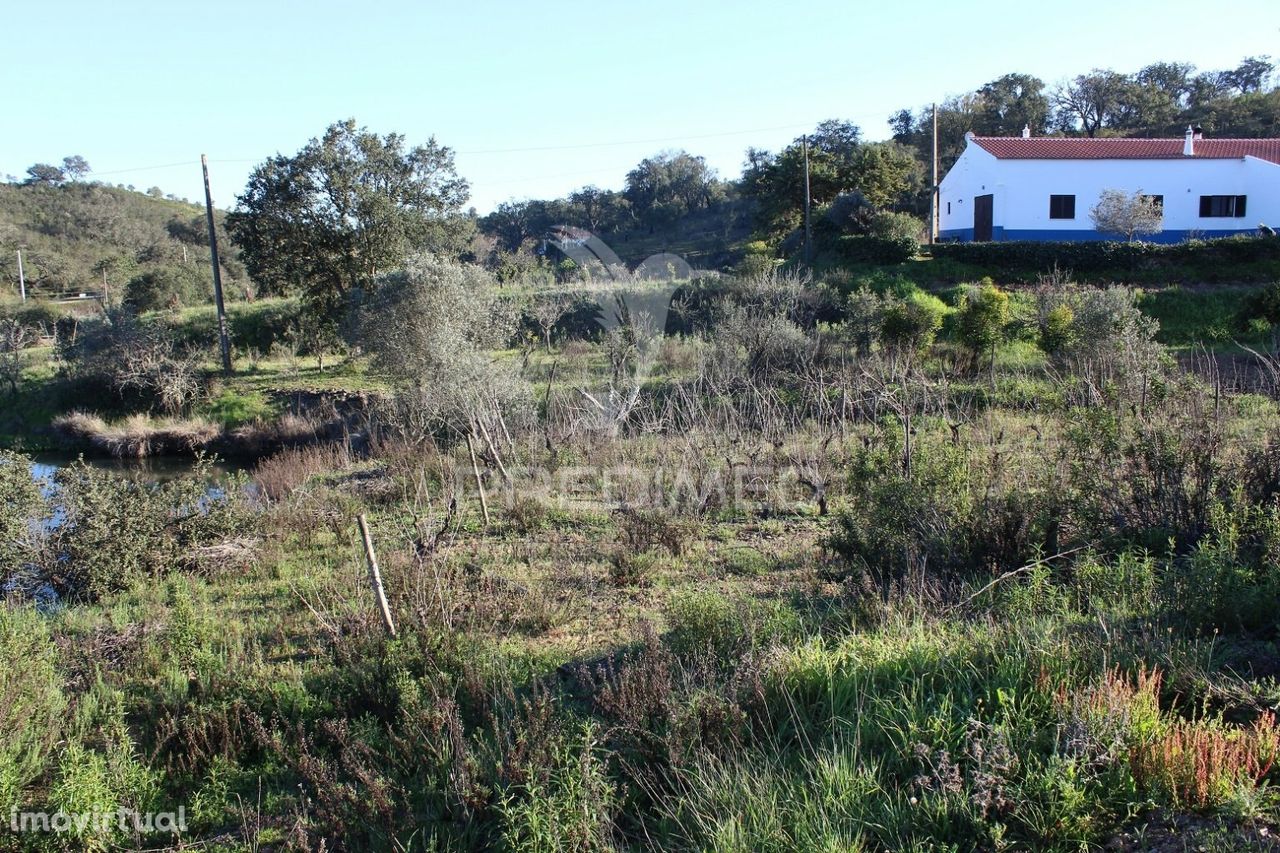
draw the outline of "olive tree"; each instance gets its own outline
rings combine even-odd
[[[546,351],[551,353],[552,343],[552,336],[556,326],[573,308],[574,300],[567,294],[550,294],[535,297],[528,309],[527,313],[538,327],[542,335]]]
[[[1163,206],[1155,196],[1146,195],[1139,190],[1131,194],[1121,190],[1107,189],[1101,193],[1099,200],[1089,214],[1097,231],[1124,235],[1126,241],[1132,242],[1137,235],[1159,233],[1163,226]]]
[[[499,298],[495,279],[487,270],[431,255],[413,257],[402,270],[382,277],[376,290],[356,309],[353,325],[354,341],[370,354],[373,366],[395,383],[400,426],[413,439],[445,431],[469,437],[478,435],[490,443],[494,426],[501,428],[511,416],[524,417],[529,411],[530,393],[509,362],[498,360],[492,351],[505,346],[516,324],[513,310]]]
[[[1069,291],[1057,296],[1055,310],[1060,309],[1055,319],[1053,361],[1057,365],[1084,381],[1083,388],[1091,400],[1102,399],[1108,388],[1128,399],[1142,398],[1151,381],[1163,373],[1169,364],[1169,357],[1164,347],[1155,339],[1159,329],[1158,322],[1144,314],[1138,305],[1136,292],[1123,287]]]

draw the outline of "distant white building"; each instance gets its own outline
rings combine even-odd
[[[941,182],[939,193],[939,240],[973,241],[1117,239],[1117,235],[1097,232],[1089,214],[1105,189],[1139,192],[1158,198],[1164,210],[1163,231],[1141,238],[1159,243],[1254,232],[1264,223],[1280,229],[1280,139],[1206,139],[1189,129],[1184,139],[1084,138],[1015,137],[978,137],[969,132],[966,149]]]

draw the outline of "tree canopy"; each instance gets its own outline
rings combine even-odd
[[[665,227],[689,212],[706,208],[716,199],[719,183],[715,171],[709,167],[703,157],[691,155],[683,151],[666,151],[643,160],[627,174],[623,195],[640,221],[651,227]]]
[[[50,164],[36,163],[26,170],[28,177],[26,183],[31,184],[56,185],[66,180],[66,174],[63,169]]]
[[[267,292],[301,292],[316,310],[331,316],[354,289],[371,289],[381,275],[399,266],[416,250],[456,251],[463,218],[460,212],[469,195],[468,183],[455,172],[453,151],[431,139],[424,145],[408,147],[402,134],[380,136],[350,119],[336,123],[293,156],[276,155],[255,168],[234,212],[227,216],[227,227],[255,281]]]
[[[830,205],[841,195],[856,192],[875,208],[888,208],[907,196],[918,182],[920,167],[913,152],[896,143],[863,143],[859,128],[847,121],[829,120],[819,124],[808,138],[810,201],[816,207]],[[805,137],[800,137],[776,155],[757,149],[749,149],[742,180],[744,194],[756,201],[760,226],[766,232],[780,234],[798,226],[804,207],[804,157]]]
[[[1232,70],[1200,71],[1187,62],[1154,62],[1130,74],[1110,69],[1096,69],[1070,77],[1049,88],[1040,78],[1024,73],[1009,73],[970,92],[948,98],[938,104],[939,167],[944,173],[964,149],[967,130],[981,136],[1017,136],[1026,126],[1034,136],[1050,133],[1083,136],[1178,136],[1188,124],[1202,126],[1206,133],[1224,137],[1256,137],[1280,135],[1280,89],[1274,88],[1275,67],[1269,57],[1246,57]],[[916,110],[902,109],[889,118],[894,140],[914,147],[921,161],[928,163],[932,144],[932,110],[927,107]]]

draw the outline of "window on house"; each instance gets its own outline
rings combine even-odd
[[[1200,207],[1199,216],[1208,218],[1213,217],[1244,217],[1246,213],[1246,196],[1242,195],[1237,196],[1227,195],[1200,196]]]
[[[951,202],[947,202],[947,214],[950,215],[951,213]]]
[[[1076,199],[1075,195],[1050,195],[1050,202],[1049,219],[1075,219],[1075,203]]]
[[[1143,198],[1151,202],[1157,210],[1163,211],[1164,199],[1164,195],[1144,195]]]

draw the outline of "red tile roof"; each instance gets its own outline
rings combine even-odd
[[[973,142],[1000,159],[1183,159],[1184,138],[1141,139],[1131,138],[974,137]],[[1194,143],[1194,159],[1236,159],[1248,155],[1280,164],[1280,139],[1196,139]]]

